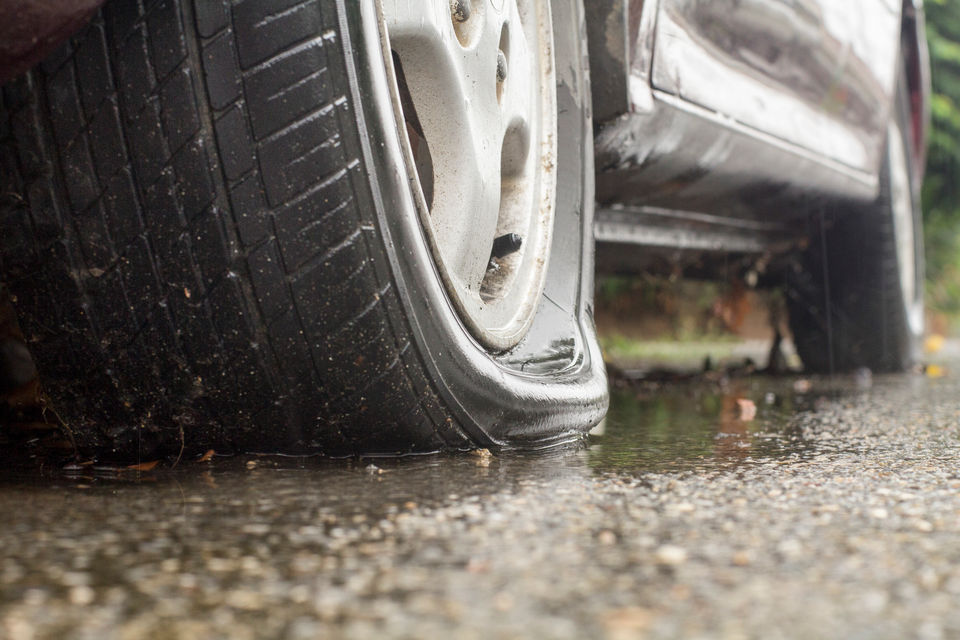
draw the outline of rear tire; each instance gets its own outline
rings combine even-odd
[[[880,197],[871,205],[851,205],[845,208],[824,208],[813,222],[810,246],[789,277],[787,292],[791,328],[798,353],[808,370],[822,372],[840,371],[863,367],[879,371],[904,371],[918,360],[923,329],[923,273],[922,220],[919,185],[912,160],[911,122],[905,80],[901,77],[888,136],[886,157],[880,175]]]
[[[605,377],[592,325],[592,142],[580,1],[556,2],[553,17],[561,87],[558,192],[550,271],[533,322],[521,342],[505,353],[492,353],[472,337],[446,295],[417,216],[410,184],[403,173],[405,134],[398,130],[389,97],[390,71],[383,61],[379,17],[372,2],[256,0],[234,3],[164,0],[141,12],[138,3],[109,2],[84,30],[27,76],[5,87],[0,115],[0,165],[5,185],[13,185],[0,207],[0,281],[10,289],[52,405],[84,453],[123,459],[206,450],[391,454],[496,445],[543,444],[572,439],[599,420],[606,408]]]

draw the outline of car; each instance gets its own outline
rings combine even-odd
[[[0,284],[18,310],[22,341],[38,364],[47,404],[84,455],[121,459],[215,450],[387,455],[484,447],[543,448],[576,440],[604,416],[608,400],[606,374],[592,319],[595,243],[601,269],[633,272],[696,264],[705,276],[729,277],[719,264],[737,264],[736,276],[786,284],[797,349],[810,369],[909,367],[922,329],[922,254],[918,193],[923,164],[929,78],[920,0],[589,0],[110,0],[69,6],[2,0],[0,154],[4,193],[0,217]]]
[[[920,196],[929,116],[929,67],[921,2],[893,0],[819,1],[717,0],[661,0],[651,3],[588,2],[595,14],[590,39],[596,121],[598,262],[601,271],[675,270],[679,264],[698,276],[744,278],[784,287],[794,345],[808,370],[833,372],[863,367],[883,371],[908,369],[916,360],[923,328],[923,257]],[[602,68],[626,69],[626,73],[604,74]],[[619,23],[634,37],[619,38]]]

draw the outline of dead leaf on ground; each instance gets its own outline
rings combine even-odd
[[[160,460],[155,460],[153,461],[145,462],[125,467],[126,470],[145,471],[149,471],[155,468],[158,464]]]
[[[941,350],[944,344],[945,340],[944,336],[939,334],[934,333],[926,337],[924,341],[924,351],[929,354],[935,353]]]
[[[477,458],[476,465],[482,467],[488,467],[492,459],[492,453],[488,449],[484,448],[471,451],[471,455]]]
[[[946,371],[941,365],[931,364],[926,366],[925,370],[927,378],[941,378],[946,375]]]
[[[210,449],[199,458],[198,462],[208,462],[214,457],[215,453],[214,449]]]
[[[653,613],[647,609],[639,607],[625,607],[605,612],[601,620],[606,632],[606,637],[612,640],[640,638],[647,631],[654,619]]]

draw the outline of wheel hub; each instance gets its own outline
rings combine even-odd
[[[393,68],[397,83],[396,108],[399,130],[406,133],[407,169],[425,233],[440,277],[458,314],[475,338],[490,350],[501,351],[516,345],[530,326],[542,292],[551,243],[556,186],[555,169],[557,125],[552,25],[549,0],[381,0],[383,20],[390,45],[386,67]]]

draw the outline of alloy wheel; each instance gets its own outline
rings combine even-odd
[[[392,69],[396,86],[394,99],[399,130],[406,133],[407,171],[438,273],[459,316],[475,338],[490,351],[503,351],[517,344],[531,324],[542,293],[551,244],[556,188],[555,170],[557,123],[552,23],[548,0],[381,0],[382,15],[389,40],[387,68]]]

